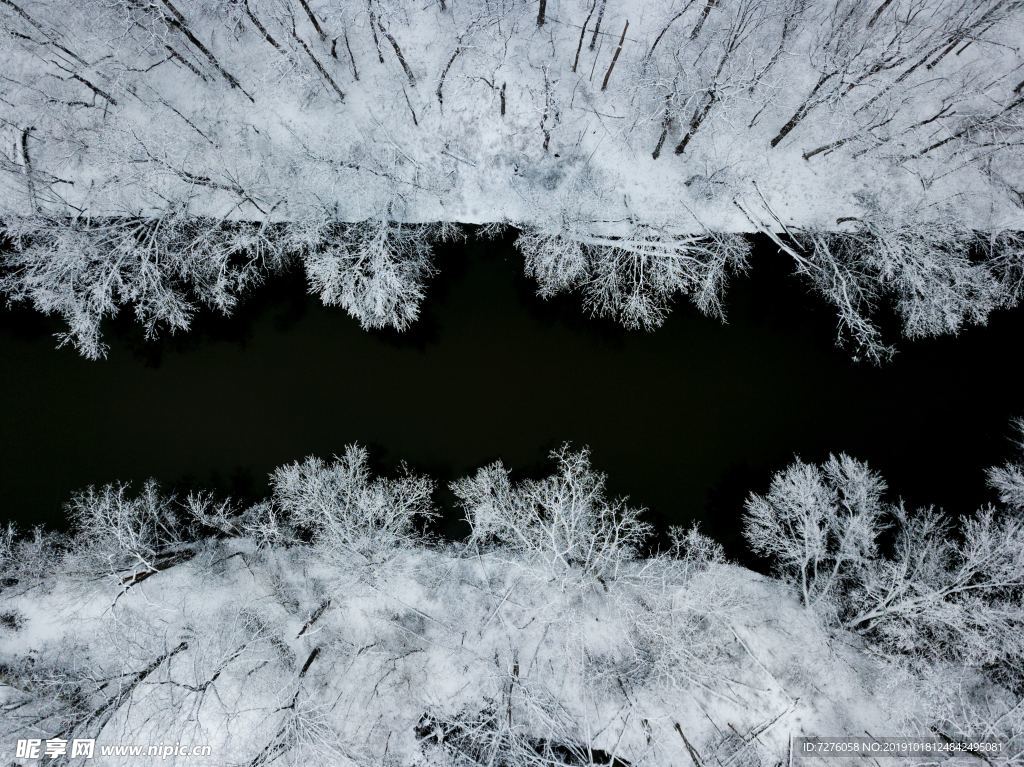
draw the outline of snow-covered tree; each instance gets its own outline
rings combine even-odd
[[[806,607],[824,606],[841,593],[845,583],[854,578],[876,554],[878,536],[885,526],[882,495],[885,490],[885,482],[863,463],[844,455],[832,456],[821,467],[799,461],[773,477],[767,496],[753,495],[746,502],[745,536],[755,552],[772,560],[786,579],[798,586]]]
[[[863,633],[883,652],[912,657],[936,657],[974,665],[991,664],[1019,678],[1024,648],[1024,558],[1024,520],[1019,509],[984,508],[956,526],[947,515],[932,508],[909,512],[901,505],[883,503],[884,482],[864,464],[841,455],[820,466],[797,463],[776,475],[766,496],[752,495],[746,505],[746,537],[755,551],[774,560],[784,577],[798,587],[806,606],[820,609],[846,628]]]
[[[813,232],[797,234],[797,242],[808,249],[808,257],[798,257],[797,268],[839,311],[841,336],[847,334],[866,356],[878,358],[886,353],[872,317],[883,298],[892,298],[902,320],[904,333],[911,338],[958,332],[965,324],[985,322],[990,312],[1000,304],[1003,294],[998,275],[984,264],[973,260],[971,250],[977,243],[976,235],[958,223],[956,213],[948,208],[932,211],[896,206],[884,210],[876,197],[861,197],[864,214],[849,221],[853,231],[836,234]]]
[[[317,246],[304,254],[303,260],[311,290],[319,295],[324,304],[341,306],[367,329],[388,327],[404,330],[418,317],[420,304],[425,296],[424,282],[433,272],[431,265],[431,227],[401,224],[381,218],[331,228]]]
[[[1001,501],[1012,509],[1024,511],[1024,463],[1018,464],[1008,463],[1001,467],[990,469],[989,478],[991,484],[999,493]],[[1024,419],[1019,419],[1014,423],[1019,434],[1018,449],[1024,460]]]
[[[1005,749],[992,762],[1019,765],[1024,751],[1020,664],[1020,512],[985,510],[955,529],[934,511],[912,514],[884,505],[882,481],[861,463],[839,456],[820,466],[791,466],[760,499],[751,529],[764,551],[779,553],[789,585],[725,561],[721,548],[694,528],[669,531],[670,547],[645,553],[646,528],[625,502],[610,500],[585,451],[556,450],[557,472],[552,477],[513,484],[502,466],[489,467],[454,486],[474,527],[468,543],[430,541],[415,532],[419,517],[429,515],[429,480],[405,474],[393,479],[371,477],[364,450],[352,448],[333,462],[305,460],[275,471],[271,498],[240,512],[204,493],[177,500],[148,483],[137,494],[120,485],[85,491],[72,500],[78,524],[51,554],[37,540],[0,534],[0,731],[11,740],[96,738],[96,764],[111,762],[99,750],[114,745],[149,743],[212,747],[212,754],[173,757],[189,764],[371,764],[659,767],[679,763],[772,764],[785,761],[792,734],[846,723],[850,730],[1001,740]],[[404,566],[359,568],[365,552],[399,559]],[[881,507],[891,528],[870,540]],[[10,559],[39,558],[18,570],[12,584]],[[815,609],[803,606],[802,571]],[[175,551],[193,554],[171,562],[163,556]]]
[[[125,587],[129,587],[169,567],[192,558],[194,551],[191,545],[196,536],[195,522],[174,496],[163,494],[155,481],[146,481],[138,493],[132,493],[129,485],[121,483],[89,488],[73,496],[67,508],[78,533],[77,538],[83,545],[70,557],[76,569],[83,568],[83,574],[108,573],[118,579]]]
[[[330,462],[314,457],[280,467],[271,475],[272,502],[299,534],[307,535],[325,552],[342,560],[351,560],[353,556],[373,561],[380,556],[391,556],[397,547],[410,545],[418,540],[417,525],[435,516],[431,501],[433,483],[429,478],[413,474],[404,467],[396,478],[373,477],[369,468],[367,451],[359,445],[350,445],[341,456]]]
[[[558,469],[556,475],[540,480],[526,480],[513,484],[507,469],[499,462],[479,470],[474,476],[454,482],[451,488],[460,501],[472,530],[471,541],[484,548],[497,546],[511,555],[536,560],[551,577],[567,580],[574,577],[613,579],[626,564],[638,554],[650,532],[650,526],[641,519],[642,510],[631,507],[622,499],[609,499],[606,494],[605,475],[592,469],[588,450],[573,451],[567,444],[550,454]]]
[[[909,655],[947,657],[975,665],[987,664],[1016,666],[1018,676],[1024,661],[1024,600],[1024,521],[1020,513],[987,508],[963,520],[958,531],[940,511],[929,509],[908,513],[898,506],[894,516],[895,537],[890,554],[875,559],[848,593],[844,626],[867,633],[886,651]]]
[[[46,314],[60,314],[69,325],[60,342],[73,344],[83,355],[94,359],[106,354],[100,331],[101,322],[129,306],[150,337],[162,330],[186,330],[199,303],[227,313],[234,306],[238,295],[282,265],[284,257],[271,228],[256,224],[224,224],[192,216],[180,205],[157,217],[118,216],[98,220],[42,217],[10,218],[0,221],[0,230],[13,240],[13,250],[3,256],[7,270],[0,277],[0,290],[16,301],[27,301]]]
[[[91,357],[103,354],[99,323],[122,307],[133,309],[148,331],[184,329],[201,304],[224,309],[284,256],[301,256],[312,292],[349,312],[366,328],[407,328],[417,317],[432,263],[432,226],[508,220],[524,231],[519,243],[543,294],[579,288],[588,310],[634,327],[655,328],[681,293],[717,315],[725,276],[743,264],[749,233],[768,231],[839,311],[841,328],[866,357],[884,358],[891,343],[880,337],[873,312],[893,300],[911,337],[953,331],[1021,298],[1020,244],[1024,133],[1019,0],[667,0],[549,4],[470,0],[453,13],[446,3],[249,0],[123,0],[95,3],[7,0],[0,4],[0,223],[16,241],[13,253],[0,253],[0,292],[67,318],[67,340]]]
[[[711,233],[693,236],[643,224],[633,224],[627,234],[615,235],[570,231],[550,232],[534,229],[525,230],[516,241],[525,258],[527,274],[538,281],[541,296],[547,297],[568,289],[578,288],[583,292],[585,306],[594,315],[613,318],[627,327],[650,329],[662,324],[676,296],[688,296],[704,313],[720,316],[722,295],[728,276],[745,268],[750,245],[744,238],[734,235]]]

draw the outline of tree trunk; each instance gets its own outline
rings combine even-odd
[[[690,39],[691,41],[696,39],[700,33],[711,11],[717,4],[717,0],[707,0],[700,17],[690,35]]]
[[[350,61],[355,82],[360,80],[358,71],[352,50],[350,46],[347,31],[343,32],[343,37]]]
[[[822,87],[833,75],[821,75],[811,92],[785,125],[780,130],[776,136],[771,140],[770,145],[773,148],[777,146],[796,126],[803,119],[813,106],[812,99]]]
[[[281,47],[275,39],[257,18],[251,9],[248,0],[244,0],[244,5],[247,15],[253,25],[261,34],[266,41],[279,51],[282,51]]]
[[[292,36],[298,42],[323,78],[327,82],[343,103],[345,99],[345,95],[330,74],[316,57],[302,38],[292,29]]]
[[[418,119],[404,86],[402,88],[404,97],[411,114],[413,120],[414,126],[418,127]]]
[[[88,62],[63,45],[52,38],[39,23],[19,6],[10,0],[0,0],[0,4],[10,7],[18,15],[44,36],[47,42],[68,55],[84,66],[89,66]]]
[[[299,0],[299,2],[318,35],[323,39],[327,37],[326,36],[317,19],[308,4],[306,0]]]
[[[604,13],[606,8],[607,0],[597,0],[600,4],[597,20],[591,40],[589,44],[589,50],[593,51],[594,50],[599,33]]]
[[[408,79],[411,86],[415,87],[416,83],[415,77],[408,64],[395,38],[382,25],[378,20],[378,26],[382,34],[386,37],[393,49]]]
[[[686,134],[675,148],[675,155],[682,154],[696,133],[716,102],[717,97],[714,91],[709,91],[706,96],[703,108],[693,116]]]
[[[892,0],[885,0],[881,4],[876,10],[870,19],[867,25],[868,28],[872,27],[881,15],[892,2]]]
[[[662,130],[655,148],[652,154],[652,159],[657,160],[660,156],[662,149],[672,122],[669,105],[670,107],[671,96],[666,96],[666,104],[665,115],[662,124]]]
[[[117,106],[118,102],[110,94],[87,79],[76,73],[71,73],[70,78],[83,84],[95,94],[101,97],[113,106]],[[54,62],[59,68],[70,71],[58,63]]]
[[[603,80],[601,89],[602,91],[606,90],[612,72],[622,50],[629,24],[628,18],[627,19],[617,48],[614,53],[608,69]]]
[[[575,73],[577,70],[578,63],[587,27],[595,9],[596,3],[590,7],[590,9],[581,30],[577,49],[571,71]]]
[[[977,123],[969,125],[957,132],[943,139],[932,144],[919,152],[914,158],[919,158],[927,154],[935,149],[962,137],[975,129],[983,128],[988,123],[998,117],[1023,105],[1024,105],[1024,95],[1009,104],[998,112]]]
[[[37,209],[36,193],[33,175],[33,170],[29,150],[29,138],[35,128],[31,126],[24,129],[21,134],[20,141],[20,146],[22,158],[22,165],[27,185],[31,207],[34,213]]]
[[[193,46],[204,55],[209,62],[228,83],[233,88],[240,90],[251,102],[255,104],[255,99],[242,88],[240,82],[220,64],[219,60],[212,53],[198,38],[190,29],[184,17],[169,0],[162,0],[163,4],[170,13],[161,13],[162,18],[171,26],[180,31]]]
[[[853,135],[829,143],[821,146],[813,150],[809,150],[802,155],[803,159],[806,161],[821,153],[831,151],[840,147],[854,139]]]
[[[179,62],[200,79],[206,83],[209,79],[193,64],[189,61],[170,45],[165,44],[164,46],[171,58],[176,61]]]
[[[443,87],[445,79],[449,71],[455,60],[462,50],[461,46],[457,46],[444,69],[439,80],[438,86],[436,90],[436,95],[439,101],[439,105],[443,110]]]
[[[380,64],[384,64],[384,60],[380,46],[379,40],[377,34],[377,30],[378,24],[375,12],[373,11],[372,4],[372,0],[367,0],[367,6],[370,23],[371,32]]]
[[[678,13],[669,20],[656,37],[649,50],[645,58],[645,62],[649,60],[663,37],[667,32],[674,22],[678,20],[689,8],[693,1],[691,0]]]

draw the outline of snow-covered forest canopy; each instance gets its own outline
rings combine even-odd
[[[153,484],[88,488],[69,501],[74,527],[69,533],[6,534],[0,541],[0,728],[8,738],[95,738],[98,743],[170,743],[213,746],[212,755],[159,762],[228,765],[619,765],[776,765],[790,762],[790,736],[853,734],[975,739],[1003,745],[988,764],[1024,765],[1024,459],[989,471],[994,504],[956,518],[932,508],[906,509],[869,466],[842,454],[817,465],[796,461],[746,501],[746,540],[776,571],[770,578],[726,561],[721,547],[695,529],[676,529],[657,547],[641,510],[610,496],[587,451],[564,447],[552,454],[553,472],[545,478],[518,480],[499,462],[450,485],[471,532],[458,541],[432,534],[434,482],[405,468],[385,478],[370,472],[367,451],[354,445],[330,462],[311,457],[276,469],[269,499],[243,509],[203,493],[174,498]]]
[[[953,332],[1019,300],[1024,285],[1024,53],[1024,2],[1011,0],[439,0],[421,4],[398,0],[0,0],[0,222],[10,246],[1,253],[0,290],[68,321],[65,339],[91,358],[103,355],[100,321],[127,307],[151,333],[186,328],[200,305],[229,311],[246,288],[291,263],[302,263],[311,290],[372,328],[414,323],[434,270],[433,243],[465,235],[457,225],[516,226],[526,268],[543,296],[578,290],[587,310],[642,329],[659,325],[676,296],[687,295],[704,312],[720,314],[723,287],[748,262],[751,232],[770,237],[812,289],[836,305],[839,337],[859,356],[883,360],[892,350],[875,317],[893,307],[908,337]]]

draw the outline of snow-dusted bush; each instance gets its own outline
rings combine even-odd
[[[1002,751],[991,758],[992,763],[1014,767],[1024,764],[1024,703],[1019,690],[1016,694],[1004,688],[993,686],[985,676],[972,670],[937,668],[926,673],[918,688],[926,707],[916,725],[923,731],[931,730],[952,741],[959,739],[1002,743]]]
[[[353,556],[373,560],[382,555],[390,557],[399,546],[409,546],[421,540],[415,526],[436,516],[431,500],[434,483],[429,478],[413,474],[403,467],[397,478],[372,477],[369,466],[367,450],[357,445],[350,445],[343,454],[329,462],[314,457],[280,467],[271,475],[272,503],[298,532],[309,536],[317,546],[339,560],[351,560]]]
[[[507,469],[499,462],[478,471],[474,476],[454,482],[451,488],[460,501],[472,530],[470,541],[486,549],[497,546],[511,556],[536,561],[550,577],[566,580],[580,576],[592,578],[614,578],[627,563],[636,557],[649,536],[650,526],[641,520],[642,509],[630,508],[624,499],[609,499],[606,494],[605,475],[592,469],[588,449],[575,451],[565,445],[550,454],[558,469],[556,474],[541,480],[525,480],[513,485]]]
[[[715,566],[725,563],[724,553],[719,545],[693,527],[685,531],[678,529],[671,530],[672,546],[669,551],[651,560],[641,573],[632,576],[641,587],[638,592],[625,594],[617,590],[618,606],[630,628],[610,662],[593,664],[592,672],[599,678],[603,676],[673,690],[697,688],[712,689],[736,662],[736,638],[731,623],[740,619],[749,608],[740,585],[728,569]]]
[[[0,530],[0,589],[21,586],[33,587],[49,582],[62,573],[59,566],[65,542],[62,536],[38,526],[22,535],[13,523],[9,523]]]
[[[591,744],[581,741],[577,726],[553,697],[533,688],[529,682],[514,673],[491,684],[480,710],[466,709],[449,712],[428,712],[417,725],[416,733],[425,754],[436,759],[437,763],[471,767],[478,765],[494,765],[502,767],[570,767],[574,765],[601,764],[623,767],[628,763],[613,758]]]

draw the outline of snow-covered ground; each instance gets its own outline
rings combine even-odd
[[[537,2],[325,2],[170,0],[97,2],[19,0],[0,5],[2,194],[0,217],[37,210],[74,215],[156,215],[183,204],[192,214],[258,220],[362,219],[383,213],[400,221],[513,222],[517,225],[598,229],[634,220],[684,231],[751,231],[761,226],[833,229],[874,205],[937,209],[985,232],[1024,227],[1021,203],[1021,7],[1011,0],[953,3],[942,0],[781,0],[672,0],[570,0],[546,2],[542,25]],[[795,115],[796,127],[773,146],[772,141]],[[664,130],[660,157],[652,157]]]
[[[516,737],[599,749],[631,764],[672,765],[690,762],[681,732],[708,763],[729,762],[742,747],[741,764],[787,763],[790,735],[919,734],[913,716],[922,714],[920,681],[865,656],[855,636],[828,635],[782,585],[735,566],[718,565],[685,578],[663,563],[603,588],[563,589],[536,577],[532,569],[496,556],[462,556],[422,551],[402,555],[382,572],[331,567],[301,552],[256,555],[241,542],[209,546],[199,558],[151,577],[125,593],[70,584],[4,599],[4,608],[23,615],[23,628],[0,635],[0,657],[40,680],[34,693],[54,691],[25,710],[10,710],[3,740],[4,759],[11,757],[15,738],[98,737],[98,743],[177,743],[214,746],[211,758],[184,758],[180,764],[246,764],[280,745],[283,764],[449,764],[436,735],[416,735],[426,715],[441,721],[476,723],[482,743],[493,737],[499,758]],[[140,670],[182,643],[187,645],[129,692],[130,670]],[[118,700],[115,709],[96,716],[81,708],[105,697]],[[6,705],[18,704],[27,696],[7,687]],[[81,685],[86,695],[76,702],[72,691]],[[77,706],[82,721],[68,721]],[[507,727],[509,742],[497,740]]]
[[[453,485],[473,532],[463,542],[432,542],[420,528],[433,514],[430,480],[407,474],[391,479],[370,476],[364,452],[354,447],[332,463],[313,459],[279,468],[272,476],[273,497],[240,513],[199,494],[175,502],[149,483],[136,495],[119,486],[86,490],[68,506],[77,527],[69,538],[0,540],[0,745],[7,760],[17,740],[96,740],[96,764],[117,764],[122,757],[103,758],[103,747],[130,744],[211,746],[208,756],[138,759],[134,764],[529,765],[808,765],[812,759],[791,752],[792,737],[967,737],[1003,746],[989,764],[1024,763],[1024,701],[1019,690],[1024,556],[1020,466],[992,474],[1007,510],[965,525],[966,544],[950,547],[950,528],[882,504],[884,482],[845,456],[818,468],[797,464],[777,476],[768,495],[749,501],[751,541],[777,554],[779,580],[724,562],[719,547],[695,530],[673,532],[669,550],[642,556],[637,547],[649,532],[635,509],[605,495],[604,476],[591,470],[587,452],[556,452],[557,474],[513,484],[499,463]],[[890,558],[879,555],[874,538],[892,522],[902,530]],[[852,604],[885,618],[868,632],[861,617],[841,622]]]

